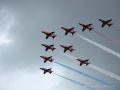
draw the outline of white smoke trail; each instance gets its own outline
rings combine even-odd
[[[94,65],[91,64],[89,65],[88,66],[96,70],[105,74],[118,80],[120,80],[120,76],[114,74],[110,72],[100,68]],[[74,60],[77,61],[76,59],[78,59],[72,56],[62,52],[58,50],[55,50],[58,52],[68,57],[69,58]]]
[[[104,46],[93,41],[80,35],[76,34],[78,36],[90,43],[106,51],[118,57],[119,58],[120,58],[120,54]]]

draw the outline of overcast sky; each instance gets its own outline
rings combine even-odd
[[[120,75],[120,67],[119,62],[120,64],[120,58],[105,51],[87,42],[76,35],[69,34],[65,37],[65,31],[61,29],[61,25],[68,28],[75,27],[75,31],[77,31],[77,34],[81,35],[100,44],[113,50],[118,53],[120,53],[120,46],[105,38],[99,35],[92,31],[90,33],[87,29],[82,33],[82,27],[78,23],[88,24],[92,23],[95,30],[100,32],[120,42],[120,32],[112,27],[108,28],[108,26],[101,28],[102,23],[97,19],[100,18],[105,20],[112,19],[115,27],[120,28],[120,10],[119,12],[120,4],[120,0],[89,0],[91,1],[85,0],[0,0],[0,90],[59,90],[89,90],[86,88],[66,80],[53,74],[48,74],[48,73],[44,75],[42,70],[38,69],[42,67],[45,68],[52,68],[53,72],[58,74],[74,80],[89,86],[105,86],[102,84],[89,78],[74,72],[56,64],[47,62],[44,65],[43,59],[40,58],[40,56],[52,56],[58,62],[81,71],[92,76],[100,79],[120,87],[120,81],[110,77],[98,71],[93,69],[88,66],[83,65],[80,67],[78,62],[67,57],[63,55],[55,50],[55,51],[48,50],[48,52],[45,52],[45,48],[40,44],[54,44],[55,48],[63,53],[63,48],[60,47],[60,43],[67,46],[72,45],[75,50],[71,53],[68,50],[66,53],[77,58],[86,59],[90,59],[91,64],[95,65],[100,68],[104,69],[117,75]],[[57,36],[55,39],[49,38],[46,41],[45,37],[47,36],[40,32],[44,30],[50,32],[54,31]],[[113,90],[113,88],[109,87],[93,87],[99,90]]]

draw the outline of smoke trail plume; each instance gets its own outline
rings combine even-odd
[[[70,81],[80,85],[92,90],[97,90],[84,84],[80,83],[76,81],[63,76],[59,75],[55,73],[53,73],[53,74],[63,78]]]
[[[120,54],[104,46],[93,41],[80,35],[76,34],[76,35],[80,37],[86,41],[102,49],[108,52],[109,53],[110,53],[118,57],[119,58],[120,58]]]
[[[115,43],[120,45],[120,42],[113,39],[97,31],[93,30],[91,30],[98,34],[110,40]]]
[[[118,27],[112,26],[114,28],[119,31],[120,31],[120,29],[116,28]]]
[[[120,80],[120,76],[114,74],[110,72],[100,68],[94,65],[90,64],[87,66],[90,67],[96,70],[105,74],[118,80]],[[62,52],[58,50],[56,51],[68,57],[69,58],[74,60],[78,62],[76,59],[78,59],[72,56]]]
[[[55,63],[62,66],[75,72],[79,74],[83,75],[96,81],[111,87],[117,90],[120,90],[120,88],[109,83],[101,80],[97,78],[84,73],[80,71],[76,70],[72,68],[62,64],[54,61],[54,63]]]

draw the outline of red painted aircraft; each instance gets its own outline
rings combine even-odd
[[[55,59],[52,59],[52,56],[47,57],[45,56],[39,56],[44,59],[44,63],[46,63],[46,61],[50,61],[50,63]]]
[[[52,32],[40,31],[45,34],[46,34],[46,39],[49,39],[47,38],[52,37],[53,39],[58,35],[53,34],[56,32]]]
[[[88,30],[90,31],[95,28],[90,26],[93,24],[86,24],[88,25],[81,23],[78,24],[81,25],[83,27],[82,32],[86,30],[86,29],[90,29]]]
[[[80,67],[82,64],[86,64],[86,66],[90,64],[91,63],[87,61],[89,61],[89,59],[85,60],[79,59],[75,59],[78,60],[80,63]]]
[[[74,46],[72,44],[71,46],[59,45],[64,48],[64,53],[68,50],[71,52],[76,49],[71,48]]]
[[[47,72],[51,74],[53,72],[50,67],[49,69],[43,68],[39,68],[44,71],[43,74],[47,74],[45,73]]]
[[[48,51],[50,48],[53,52],[56,48],[54,48],[54,44],[51,45],[41,44],[42,46],[46,47],[45,51]]]
[[[71,33],[73,36],[77,31],[72,30],[75,29],[74,27],[70,28],[61,27],[64,31],[65,29],[65,36],[69,33]]]
[[[99,19],[98,20],[102,22],[102,27],[101,25],[102,29],[105,25],[109,25],[107,26],[109,27],[114,24],[109,22],[113,21],[111,20],[113,19],[108,20],[104,21],[106,20]]]

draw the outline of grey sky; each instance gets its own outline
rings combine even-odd
[[[57,52],[56,50],[52,52],[52,51],[45,52],[45,48],[40,45],[43,44],[55,44],[56,49],[63,52],[63,48],[60,47],[60,44],[67,45],[72,45],[75,50],[71,53],[67,51],[66,53],[73,56],[77,58],[85,59],[89,59],[92,64],[111,72],[115,73],[116,75],[120,75],[119,67],[120,60],[119,58],[93,45],[89,43],[77,36],[69,34],[65,37],[65,31],[60,28],[62,26],[70,28],[75,26],[75,31],[79,34],[83,36],[109,48],[119,53],[120,51],[119,45],[116,44],[99,35],[92,31],[90,32],[87,30],[82,33],[82,28],[78,23],[80,22],[86,24],[92,23],[95,30],[100,32],[116,40],[120,41],[120,32],[111,27],[109,29],[106,25],[104,28],[100,28],[102,23],[97,19],[99,18],[107,20],[109,19],[113,19],[114,26],[119,28],[120,14],[119,10],[120,6],[119,4],[120,2],[119,0],[90,0],[92,1],[84,0],[80,0],[82,1],[76,0],[50,0],[52,1],[46,0],[0,0],[0,59],[0,90],[43,90],[41,89],[48,90],[73,90],[73,89],[77,90],[79,89],[84,90],[88,90],[88,89],[61,78],[57,76],[48,74],[43,75],[43,71],[39,70],[40,67],[51,68],[56,73],[72,79],[84,84],[89,85],[95,86],[104,85],[93,80],[69,70],[54,63],[50,63],[48,62],[44,64],[42,59],[39,56],[43,55],[48,56],[52,55],[55,60],[63,64],[74,68],[112,84],[120,87],[120,81],[110,77],[104,74],[84,65],[80,67],[79,63]],[[49,31],[49,32],[54,31],[57,36],[53,41],[52,37],[47,40],[45,39],[45,35],[41,33],[42,30]],[[103,88],[105,87],[96,87],[97,90],[112,90],[114,89],[109,87]]]

